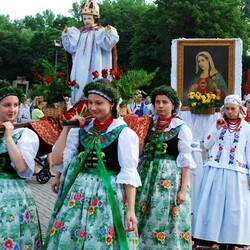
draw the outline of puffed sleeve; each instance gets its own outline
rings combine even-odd
[[[77,154],[78,150],[79,142],[79,128],[71,128],[68,134],[66,142],[66,146],[63,153],[63,163],[59,165],[54,165],[57,170],[57,171],[62,172],[68,165],[71,161],[73,157]],[[53,154],[54,148],[53,146],[52,150],[52,154]]]
[[[121,169],[117,177],[117,181],[116,182],[120,184],[129,184],[134,186],[135,187],[141,186],[141,182],[139,174],[137,170],[138,163],[139,159],[139,140],[137,135],[134,131],[127,127],[121,131],[121,132],[119,136],[118,143],[118,160],[121,167]]]
[[[116,44],[119,40],[119,36],[117,31],[115,27],[109,26],[111,29],[109,33],[105,28],[101,28],[100,31],[99,29],[96,35],[96,43],[102,48],[107,51],[110,51]]]
[[[178,135],[178,147],[179,153],[177,157],[177,166],[180,167],[185,167],[196,168],[196,164],[193,158],[192,154],[192,150],[193,150],[191,146],[192,142],[192,133],[190,129],[187,125],[183,124]]]
[[[79,40],[80,32],[76,27],[70,27],[72,28],[68,28],[68,33],[62,32],[62,43],[65,50],[71,54],[74,54],[76,52],[77,48],[78,40]]]
[[[22,156],[28,167],[26,171],[23,173],[19,173],[15,166],[13,166],[16,171],[21,178],[29,178],[33,175],[35,162],[34,160],[36,157],[39,147],[39,139],[36,133],[30,129],[29,128],[25,128],[22,130],[24,130],[20,138],[17,143],[17,146],[20,151]]]

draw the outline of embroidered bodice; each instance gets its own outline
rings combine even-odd
[[[101,153],[102,159],[104,163],[107,170],[114,170],[119,171],[120,167],[118,159],[118,137],[120,133],[125,126],[126,125],[123,125],[116,128],[112,131],[108,133],[99,135],[97,134],[90,134],[86,131],[84,130],[80,130],[80,143],[78,151],[79,153],[88,150],[88,146],[90,145],[90,141],[94,139],[95,137],[101,141],[102,146]],[[97,159],[96,150],[91,148],[85,161],[84,166],[85,167],[95,168],[97,165]]]
[[[146,153],[150,151],[155,152],[156,150],[161,152],[162,159],[166,157],[166,154],[173,157],[177,158],[178,154],[179,154],[178,147],[178,136],[177,136],[180,129],[181,125],[179,126],[161,134],[157,134],[153,132],[149,133],[149,134],[146,141],[145,147]]]

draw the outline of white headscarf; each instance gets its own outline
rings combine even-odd
[[[228,104],[235,104],[239,106],[240,106],[240,108],[239,117],[243,119],[245,116],[245,110],[243,106],[243,103],[241,99],[238,95],[234,94],[233,94],[226,96],[224,100],[224,104],[221,108],[220,111],[223,116],[225,112],[225,105]]]
[[[236,104],[242,106],[242,102],[241,98],[237,95],[236,94],[233,94],[226,96],[224,100],[224,105],[229,103],[232,104]]]

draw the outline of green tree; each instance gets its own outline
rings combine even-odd
[[[245,22],[240,11],[241,4],[241,0],[228,0],[222,1],[212,0],[208,1],[204,0],[192,0],[188,1],[184,0],[171,0],[167,1],[161,0],[156,0],[155,2],[158,6],[157,11],[158,15],[158,24],[156,25],[155,38],[158,44],[157,51],[161,70],[165,75],[167,79],[170,75],[171,61],[171,40],[184,37],[187,38],[229,38],[240,37],[244,42],[244,46],[247,46],[247,32],[248,26]]]
[[[144,0],[120,0],[114,1],[108,0],[104,0],[100,5],[101,25],[105,26],[109,24],[115,27],[118,31],[120,39],[117,45],[118,49],[118,53],[119,57],[118,58],[119,62],[123,67],[124,71],[125,70],[131,69],[132,65],[131,66],[130,58],[133,52],[131,49],[131,44],[132,40],[135,35],[135,24],[139,22],[142,11],[147,8],[147,6]]]

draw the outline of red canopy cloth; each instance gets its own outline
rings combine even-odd
[[[31,129],[47,144],[51,146],[53,146],[55,143],[60,134],[61,130],[59,128],[53,120],[41,120],[43,121],[30,122]]]
[[[92,116],[89,110],[88,109],[88,102],[87,100],[83,100],[77,103],[71,108],[62,115],[62,119],[66,120],[70,120],[73,116],[77,114],[82,116],[86,118],[88,120],[92,118]]]
[[[130,127],[133,131],[135,131],[139,138],[139,146],[141,146],[146,137],[149,130],[151,126],[153,120],[152,117],[148,116],[146,116],[138,117],[137,115],[133,114],[129,114],[122,117],[127,124],[129,128]]]

